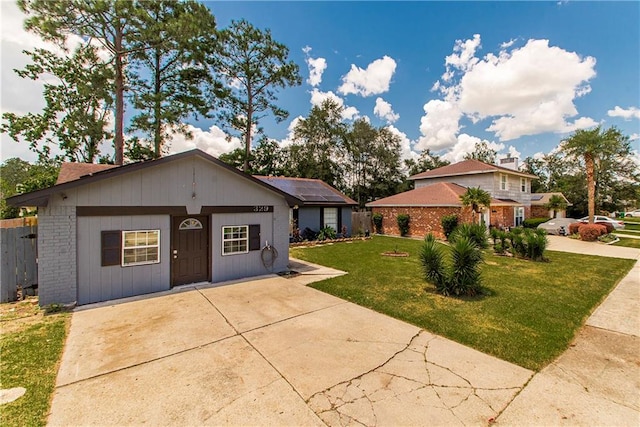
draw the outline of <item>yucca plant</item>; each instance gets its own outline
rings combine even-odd
[[[478,248],[483,249],[488,248],[489,244],[486,227],[484,225],[478,224],[465,223],[458,226],[451,235],[449,241],[453,243],[460,237],[465,237],[471,240]]]
[[[420,255],[421,262],[426,280],[435,285],[437,292],[447,296],[454,295],[459,296],[463,295],[472,296],[481,293],[481,279],[479,265],[482,261],[482,253],[471,239],[460,235],[452,244],[450,248],[451,260],[449,264],[445,264],[443,249],[432,234],[427,234]]]

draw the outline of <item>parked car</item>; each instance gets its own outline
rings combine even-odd
[[[616,230],[621,230],[625,228],[624,222],[604,216],[603,216],[598,215],[594,216],[594,223],[608,223],[612,225]],[[580,222],[587,223],[589,219],[588,216],[582,218],[578,220]]]
[[[640,209],[635,209],[637,210],[630,211],[625,213],[624,216],[627,217],[640,217]]]
[[[578,222],[578,220],[571,218],[553,218],[548,221],[538,225],[537,228],[545,230],[547,234],[558,235],[569,235],[569,224]]]

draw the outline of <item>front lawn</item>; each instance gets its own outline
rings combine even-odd
[[[627,238],[621,237],[623,236],[618,235],[619,241],[611,245],[618,246],[627,247],[640,249],[640,239]]]
[[[0,305],[0,320],[2,328],[0,339],[0,388],[5,389],[20,387],[26,388],[26,394],[14,401],[1,406],[1,426],[45,426],[54,389],[58,365],[67,332],[68,321],[70,317],[68,313],[60,313],[48,315],[36,305],[38,300],[32,300]]]
[[[482,273],[487,295],[477,298],[460,298],[444,297],[435,293],[435,288],[424,281],[418,256],[422,241],[379,236],[370,240],[306,248],[291,248],[290,256],[350,272],[347,275],[311,284],[315,288],[418,326],[432,332],[527,368],[538,370],[559,356],[568,346],[577,331],[592,311],[634,264],[633,260],[607,258],[547,251],[550,262],[540,263],[493,255],[486,250]],[[395,250],[409,252],[409,257],[383,257],[381,253]]]

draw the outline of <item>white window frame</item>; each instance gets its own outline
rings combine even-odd
[[[520,189],[523,193],[527,192],[527,182],[526,178],[522,177],[520,179]]]
[[[124,267],[154,264],[160,263],[160,229],[152,229],[150,230],[123,230],[121,236],[122,240],[121,251],[121,266]],[[147,251],[150,249],[155,249],[156,255],[156,260],[150,260],[127,262],[125,260],[125,254],[130,251],[134,251],[134,253],[143,250]],[[134,233],[136,234],[134,240],[138,241],[138,233],[146,233],[146,244],[140,244],[137,243],[131,246],[127,246],[127,236]],[[149,237],[151,233],[155,233],[157,236],[156,243],[149,243]]]
[[[514,226],[519,226],[523,224],[525,217],[525,211],[524,207],[515,207],[514,210]],[[520,224],[518,224],[518,218],[522,218]]]
[[[329,207],[323,209],[323,227],[331,226],[337,234],[338,230],[339,218],[338,219],[339,212],[339,208],[335,207]],[[327,212],[329,210],[331,210],[335,212],[335,224],[333,223],[329,224],[326,220]]]
[[[222,256],[228,256],[241,254],[245,254],[249,252],[249,225],[230,225],[226,226],[222,226]],[[245,249],[243,251],[239,250],[235,250],[226,252],[225,247],[225,243],[230,242],[244,242]],[[231,234],[242,233],[242,230],[244,230],[244,237],[237,237],[225,238],[227,228],[228,229],[238,229],[238,231],[230,231]]]
[[[500,190],[502,191],[506,191],[508,188],[508,178],[507,174],[500,174]]]

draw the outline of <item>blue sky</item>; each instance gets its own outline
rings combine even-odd
[[[280,91],[279,104],[290,112],[289,119],[280,124],[266,118],[262,123],[269,137],[287,143],[292,122],[299,116],[306,116],[314,103],[331,96],[347,107],[346,121],[366,115],[375,126],[390,126],[403,140],[403,157],[415,157],[426,147],[453,161],[458,160],[480,140],[485,140],[502,153],[513,152],[522,158],[552,151],[561,139],[579,128],[616,125],[635,139],[640,131],[640,2],[242,2],[206,2],[216,17],[219,27],[227,26],[233,19],[244,18],[257,27],[271,29],[274,38],[289,47],[291,59],[298,63],[304,81],[301,86]],[[171,151],[179,151],[197,146],[217,155],[239,145],[224,142],[223,134],[213,121],[192,122],[195,140],[187,141],[176,135]],[[5,88],[8,62],[5,57],[12,48],[3,31],[2,48],[2,81]],[[21,151],[3,134],[3,159]],[[2,111],[25,109],[13,107],[3,88]],[[309,80],[310,70],[315,70],[315,80]],[[3,3],[3,24],[8,13]],[[638,151],[638,138],[631,143]]]

